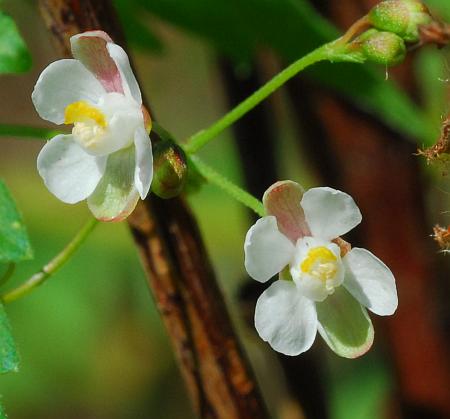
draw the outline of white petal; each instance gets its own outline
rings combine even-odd
[[[70,40],[73,57],[81,62],[100,82],[107,92],[117,92],[124,95],[122,79],[120,72],[116,64],[110,55],[106,45],[112,42],[111,38],[105,32],[96,30],[85,32],[72,36]]]
[[[102,157],[94,157],[84,152],[82,148],[75,143],[71,135],[58,135],[45,144],[38,156],[37,163],[37,168],[47,187],[53,194],[63,202],[72,204],[85,199],[95,190],[105,170],[106,164],[106,158]]]
[[[263,202],[267,215],[272,215],[276,217],[279,230],[288,237],[295,243],[300,238],[304,236],[311,236],[309,228],[306,222],[303,210],[300,204],[301,199],[303,195],[303,189],[298,183],[288,180],[283,181],[279,181],[270,186],[265,192],[263,198]]]
[[[134,179],[136,188],[139,192],[141,199],[145,199],[150,189],[153,175],[153,161],[152,148],[150,138],[143,125],[136,130],[134,139],[135,143],[136,155],[135,177]]]
[[[295,248],[291,241],[278,230],[277,222],[275,216],[267,216],[260,219],[251,227],[246,236],[244,247],[245,255],[245,266],[248,273],[252,278],[260,282],[265,282],[278,273],[287,265],[293,256]]]
[[[273,349],[286,355],[297,355],[308,350],[314,342],[317,330],[317,317],[315,305],[312,301],[302,296],[297,290],[295,285],[292,281],[278,280],[271,285],[259,298],[256,305],[255,316],[255,326],[261,338],[269,343]]]
[[[140,106],[142,103],[142,98],[138,83],[132,70],[130,64],[128,57],[126,53],[119,45],[112,43],[108,43],[107,48],[111,57],[116,64],[119,70],[122,77],[123,84],[124,90],[126,95],[130,95]]]
[[[118,151],[108,156],[107,161],[107,166],[104,175],[93,193],[89,197],[87,201],[91,211],[96,218],[102,221],[120,221],[126,218],[134,209],[139,199],[139,194],[134,183],[135,157],[134,145],[126,149]]]
[[[398,304],[397,294],[394,276],[388,267],[380,260],[370,252],[364,249],[358,248],[353,248],[343,259],[346,266],[346,273],[344,285],[356,299],[374,313],[380,315],[390,315],[394,313]]]
[[[317,236],[324,239],[334,239],[348,232],[360,223],[362,218],[361,214],[352,197],[341,191],[326,187],[311,188],[305,193],[301,201],[301,205],[305,213],[305,217],[313,236]]]
[[[83,130],[79,136],[76,126],[73,132],[75,138],[87,153],[94,155],[105,155],[110,154],[133,145],[134,141],[135,132],[138,127],[143,125],[143,117],[141,109],[134,100],[130,99],[119,93],[113,92],[105,95],[101,97],[98,103],[98,107],[102,113],[106,116],[107,122],[106,130],[93,141],[86,141],[83,137]]]
[[[57,124],[63,124],[65,117],[64,115],[66,106],[77,101],[84,100],[95,104],[105,91],[101,84],[81,63],[76,60],[70,59],[64,59],[52,63],[44,69],[37,81],[32,94],[32,100],[37,111],[42,118]]]

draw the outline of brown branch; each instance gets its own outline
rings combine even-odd
[[[152,196],[140,204],[128,221],[142,258],[150,286],[171,340],[183,375],[196,411],[201,418],[234,419],[266,418],[267,414],[253,376],[235,334],[220,291],[202,242],[196,223],[185,203],[181,199],[163,200]],[[71,35],[87,30],[104,29],[120,44],[124,45],[123,36],[108,0],[40,0],[39,4],[46,23],[64,54],[69,55],[68,41]]]

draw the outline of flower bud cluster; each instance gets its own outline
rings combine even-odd
[[[366,22],[372,27],[355,39],[352,44],[357,50],[364,60],[371,61],[380,64],[391,66],[396,65],[403,61],[406,55],[406,44],[420,41],[420,26],[428,24],[432,21],[430,13],[424,4],[417,0],[384,0],[371,9],[366,18]]]

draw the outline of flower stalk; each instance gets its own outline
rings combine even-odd
[[[10,303],[28,294],[38,286],[41,285],[64,265],[83,244],[99,222],[94,218],[90,218],[63,250],[50,261],[39,271],[33,275],[21,285],[14,289],[6,292],[0,296],[0,300],[4,303]]]

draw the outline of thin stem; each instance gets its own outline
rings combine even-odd
[[[357,20],[346,32],[342,37],[337,40],[337,44],[345,44],[351,41],[354,37],[370,27],[370,21],[367,15]]]
[[[247,113],[290,79],[307,67],[322,60],[332,59],[337,51],[334,47],[334,42],[327,44],[320,47],[296,61],[275,76],[246,99],[208,128],[200,131],[189,138],[186,143],[184,148],[187,153],[192,155],[205,145],[212,139]]]
[[[97,224],[99,223],[95,218],[91,218],[78,232],[75,236],[61,252],[48,263],[38,272],[33,275],[26,281],[16,288],[1,295],[0,300],[5,303],[9,303],[18,299],[29,293],[35,288],[43,283],[53,274],[58,270],[70,259],[77,249],[81,246]]]
[[[190,156],[190,160],[191,162],[202,176],[206,178],[209,182],[219,187],[241,203],[252,210],[261,217],[265,215],[265,212],[263,204],[253,196],[230,181],[206,164],[197,156]]]
[[[61,132],[56,130],[45,128],[28,126],[16,125],[4,124],[0,124],[0,136],[5,137],[3,136],[18,137],[27,139],[42,140],[46,140],[51,138]]]
[[[15,271],[16,265],[15,263],[9,263],[4,273],[0,278],[0,286],[2,286],[8,281]]]

